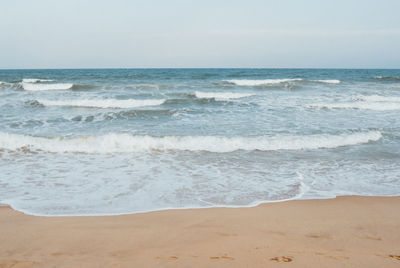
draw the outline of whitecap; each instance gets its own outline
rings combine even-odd
[[[155,106],[162,105],[165,101],[165,99],[153,99],[143,100],[129,99],[125,100],[109,99],[92,99],[70,100],[45,100],[41,99],[43,100],[38,100],[39,103],[45,106],[68,106],[77,107],[100,108],[121,108],[121,109],[142,107],[151,106]]]
[[[24,90],[31,91],[37,91],[56,90],[66,90],[71,89],[74,85],[75,84],[69,83],[61,83],[47,84],[33,83],[29,83],[23,82],[21,83]]]
[[[256,95],[254,94],[248,93],[244,93],[224,92],[203,92],[197,91],[193,94],[197,97],[195,98],[206,99],[225,100],[235,99],[248,97]]]
[[[33,83],[44,82],[48,82],[55,81],[50,79],[46,79],[30,78],[25,78],[21,81],[24,83]]]
[[[360,95],[355,97],[354,98],[354,99],[359,100],[371,102],[400,102],[400,97],[392,96],[371,95]]]
[[[72,152],[95,153],[122,153],[150,151],[204,151],[220,153],[226,153],[241,150],[252,151],[257,150],[264,151],[287,150],[306,150],[311,149],[334,148],[345,146],[357,145],[379,140],[382,136],[381,132],[375,131],[333,135],[325,134],[301,136],[284,135],[269,137],[264,136],[256,137],[230,137],[208,136],[169,136],[159,137],[124,134],[113,133],[101,136],[94,136],[71,138],[55,137],[51,138],[30,136],[26,135],[4,133],[0,133],[0,148],[11,150],[15,150],[23,148],[31,150],[39,150],[51,152]]]
[[[257,86],[266,85],[270,84],[270,85],[283,83],[288,82],[303,81],[303,79],[299,78],[296,78],[292,79],[274,79],[254,80],[241,79],[227,80],[223,80],[226,82],[234,84],[240,86]]]
[[[311,104],[306,107],[315,108],[337,109],[351,109],[370,110],[383,111],[396,110],[400,110],[400,103],[386,102],[387,103],[377,102],[368,102],[358,101],[358,102],[336,103],[325,103]]]
[[[338,84],[342,82],[339,80],[313,80],[311,81],[323,83],[334,84]]]

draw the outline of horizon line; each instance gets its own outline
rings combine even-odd
[[[195,69],[316,69],[339,70],[400,70],[400,67],[396,68],[369,67],[87,67],[65,68],[1,68],[0,66],[0,71],[5,71],[9,70],[13,71],[22,70],[110,70],[133,69],[147,70],[154,69]]]

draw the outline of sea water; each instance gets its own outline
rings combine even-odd
[[[108,215],[143,212],[173,208],[195,208],[225,206],[251,206],[259,203],[305,198],[329,198],[342,195],[368,195],[377,196],[400,195],[400,70],[268,69],[79,69],[73,70],[0,70],[0,202],[28,214],[52,216],[65,215]]]

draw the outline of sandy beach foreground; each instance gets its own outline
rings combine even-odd
[[[25,215],[6,207],[0,208],[0,267],[400,267],[400,197],[341,197],[328,200],[304,200],[265,204],[251,208],[227,208],[172,210],[131,215],[98,217],[38,217]]]

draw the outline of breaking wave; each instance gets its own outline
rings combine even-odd
[[[77,107],[100,108],[119,108],[123,109],[130,108],[134,108],[150,106],[155,106],[162,105],[165,101],[165,99],[156,99],[140,100],[130,99],[126,100],[108,99],[99,99],[97,100],[83,99],[81,100],[36,100],[41,104],[45,106],[68,106]]]
[[[28,136],[24,135],[4,133],[0,133],[0,148],[11,150],[39,150],[51,152],[71,152],[94,153],[128,153],[130,152],[183,150],[192,151],[204,151],[220,153],[226,153],[241,150],[251,151],[256,150],[264,151],[287,150],[302,150],[313,149],[332,148],[362,144],[379,140],[383,135],[377,131],[371,131],[369,132],[364,132],[336,135],[320,134],[322,135],[296,136],[281,136],[267,137],[263,136],[250,138],[246,137],[234,137],[230,138],[226,137],[210,136],[167,136],[161,137],[145,136],[141,136],[126,134],[111,134],[100,136],[95,136],[71,138],[56,137],[52,138]]]
[[[0,87],[6,86],[8,84],[5,82],[0,81]]]
[[[374,102],[400,102],[400,97],[389,97],[378,95],[370,95],[366,96],[358,96],[354,98],[357,100],[367,101]]]
[[[367,102],[359,101],[359,102],[337,103],[324,103],[314,104],[308,105],[308,107],[315,108],[337,109],[352,109],[371,110],[381,111],[396,110],[400,110],[400,103],[394,103],[388,102],[390,103],[374,102]]]
[[[360,95],[352,98],[353,101],[349,102],[333,103],[319,103],[307,105],[307,107],[315,108],[338,109],[353,109],[370,110],[383,111],[396,110],[400,110],[400,97],[389,97],[378,95]]]
[[[66,90],[71,89],[74,85],[75,84],[69,83],[62,83],[46,84],[34,83],[30,83],[22,82],[21,84],[23,89],[29,91],[37,91],[56,90]]]
[[[300,78],[295,78],[293,79],[274,79],[254,80],[241,79],[227,80],[223,80],[226,82],[240,86],[252,86],[271,85],[278,84],[287,82],[302,81],[304,80]]]
[[[313,80],[311,81],[323,83],[334,84],[338,84],[342,82],[339,80]]]
[[[196,91],[194,94],[196,98],[205,99],[225,100],[235,99],[239,98],[243,98],[253,96],[256,94],[247,93],[243,93],[225,92],[204,92]]]
[[[400,77],[396,76],[375,76],[374,79],[381,80],[381,81],[396,82],[400,82]]]
[[[305,80],[301,78],[292,78],[290,79],[274,79],[254,80],[240,79],[228,80],[224,80],[224,82],[226,82],[240,86],[264,86],[281,84],[285,83],[302,82],[314,82],[321,83],[334,84],[338,84],[342,82],[339,80],[332,79],[314,80]]]
[[[21,81],[24,83],[32,83],[47,82],[56,81],[54,80],[48,79],[44,79],[30,78],[26,78]]]

